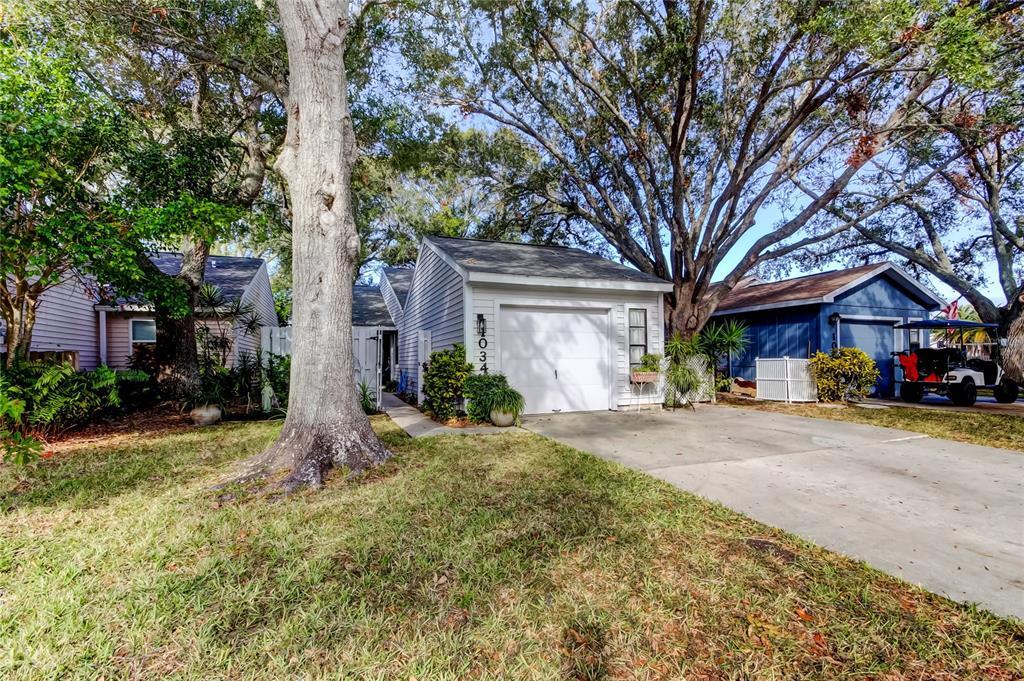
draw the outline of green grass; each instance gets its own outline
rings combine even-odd
[[[362,678],[377,679],[550,678],[837,679],[1019,678],[1024,671],[1024,630],[1020,624],[944,600],[644,476],[533,435],[455,436],[410,441],[383,416],[374,423],[397,453],[391,462],[356,481],[334,477],[323,491],[278,499],[243,494],[221,498],[208,488],[239,460],[270,442],[280,424],[234,424],[155,437],[148,442],[62,453],[22,480],[8,467],[0,473],[0,679],[149,678],[202,679]]]
[[[719,401],[730,406],[825,419],[854,422],[921,433],[932,437],[1019,451],[1024,451],[1024,417],[1014,415],[977,413],[906,407],[892,407],[883,409],[854,407],[830,408],[812,404],[790,404],[725,397]]]

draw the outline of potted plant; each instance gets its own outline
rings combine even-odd
[[[200,384],[192,403],[193,407],[190,412],[190,417],[194,424],[200,426],[208,426],[219,422],[223,416],[223,411],[222,407],[224,400],[221,381],[217,371],[202,371]]]
[[[495,426],[506,427],[513,425],[517,422],[525,407],[523,395],[513,388],[507,386],[498,386],[491,390],[487,399],[490,409],[490,420]]]
[[[641,357],[639,366],[631,372],[631,380],[634,384],[657,383],[660,373],[660,367],[662,356],[659,354],[646,354]]]

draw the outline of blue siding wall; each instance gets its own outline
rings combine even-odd
[[[910,331],[894,331],[893,326],[900,322],[928,317],[937,306],[886,275],[882,274],[836,297],[835,303],[794,307],[785,307],[716,317],[712,320],[737,319],[747,323],[749,343],[745,353],[731,358],[731,375],[751,380],[756,377],[755,358],[779,357],[807,358],[819,350],[828,351],[838,343],[845,347],[859,347],[872,356],[879,365],[882,376],[875,393],[887,397],[896,395],[898,371],[894,371],[893,351],[910,347]],[[835,339],[835,328],[827,321],[834,312],[848,318],[840,324],[841,338]],[[928,345],[927,337],[921,337],[921,345]],[[854,319],[850,317],[877,318],[883,319]]]
[[[756,378],[756,358],[780,357],[807,358],[819,349],[819,306],[815,305],[746,313],[736,315],[717,317],[713,320],[736,319],[748,325],[748,345],[744,352],[731,358],[731,375],[750,380]]]

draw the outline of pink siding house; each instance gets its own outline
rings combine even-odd
[[[31,352],[63,355],[80,369],[88,370],[104,364],[113,368],[127,368],[135,346],[155,341],[155,323],[151,305],[143,301],[102,302],[99,293],[100,288],[89,276],[73,276],[45,293],[41,301],[33,336]],[[253,305],[262,326],[277,326],[276,315],[266,262],[261,259],[225,256],[211,256],[206,264],[205,281],[219,288],[227,299]],[[258,355],[260,348],[260,334],[245,334],[237,327],[225,330],[233,342],[228,364],[232,366],[242,353]],[[175,274],[180,267],[180,256],[172,253],[158,253],[151,258],[167,274]],[[4,337],[4,324],[0,321],[0,338]]]

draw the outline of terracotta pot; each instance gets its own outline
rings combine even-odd
[[[202,426],[207,426],[212,425],[220,421],[223,415],[219,406],[215,405],[204,405],[191,410],[190,415],[191,419],[195,425]]]
[[[501,411],[493,410],[490,413],[490,419],[493,425],[500,427],[508,427],[513,425],[515,421],[515,417],[513,414]]]

